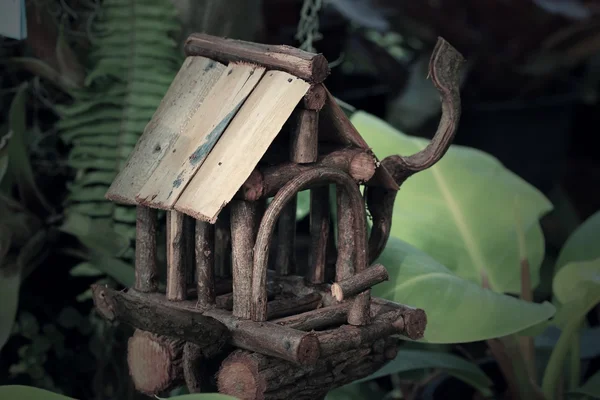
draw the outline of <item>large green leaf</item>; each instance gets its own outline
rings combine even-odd
[[[488,290],[475,283],[462,279],[423,252],[400,240],[392,237],[378,261],[386,267],[391,278],[387,281],[373,287],[373,295],[381,297],[403,304],[424,309],[427,314],[428,322],[423,340],[432,343],[456,343],[476,341],[504,336],[524,330],[552,317],[556,309],[549,303],[538,304],[522,301],[513,297]]]
[[[492,386],[492,382],[478,366],[464,359],[448,353],[434,351],[412,350],[400,350],[396,358],[388,363],[382,368],[373,374],[356,382],[363,382],[393,374],[399,374],[411,371],[426,369],[440,369],[456,376],[470,385],[480,390],[485,391]]]
[[[8,400],[71,400],[75,400],[75,399],[46,390],[34,387],[17,385],[8,385],[4,386],[0,386],[0,398]]]
[[[600,211],[598,211],[581,224],[570,236],[562,248],[556,263],[556,268],[560,268],[571,262],[591,260],[600,257],[600,246],[597,245],[598,237],[600,237]]]
[[[516,293],[520,292],[520,257],[515,226],[517,212],[525,235],[526,251],[529,260],[533,288],[539,283],[539,271],[544,253],[544,240],[538,218],[552,209],[552,205],[540,192],[503,166],[500,162],[491,156],[475,149],[453,145],[436,165],[411,177],[403,184],[396,200],[391,234],[421,249],[465,279],[481,284],[486,275],[490,286],[494,291]],[[428,140],[405,135],[379,119],[363,112],[358,112],[352,115],[352,122],[380,159],[396,154],[409,155],[418,152],[429,144]]]
[[[550,357],[542,382],[542,389],[547,399],[552,400],[557,397],[557,383],[563,371],[565,360],[584,321],[588,312],[600,302],[600,258],[591,261],[568,263],[556,275],[553,282],[553,289],[556,296],[562,305],[555,319],[558,325],[562,327],[562,333]]]

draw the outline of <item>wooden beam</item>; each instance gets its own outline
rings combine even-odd
[[[294,47],[277,45],[268,45],[212,36],[202,33],[192,33],[186,41],[184,48],[187,55],[203,56],[224,63],[242,61],[261,65],[272,70],[281,70],[312,83],[319,83],[325,80],[330,71],[327,60],[322,54],[315,54],[303,51]]]
[[[310,190],[310,234],[311,238],[309,254],[309,270],[307,278],[308,282],[315,284],[325,283],[325,271],[327,263],[327,244],[330,233],[330,222],[329,185]]]
[[[129,204],[137,204],[135,197],[139,191],[153,173],[163,157],[170,149],[180,132],[184,130],[191,117],[201,105],[207,95],[226,67],[219,63],[204,57],[187,57],[174,79],[160,104],[129,157],[126,165],[112,183],[105,198],[118,203]]]
[[[325,167],[332,168],[345,172],[351,176],[357,184],[362,183],[371,178],[376,170],[376,159],[371,153],[363,149],[353,148],[345,148],[332,151],[318,158],[316,163],[307,165],[298,164],[291,162],[275,166],[255,169],[237,193],[236,198],[252,201],[273,196],[287,183],[301,174],[312,169]]]
[[[302,104],[303,108],[309,110],[320,111],[325,104],[327,97],[327,93],[323,84],[313,84],[309,89],[303,99]]]
[[[233,294],[233,315],[241,318],[248,319],[251,317],[251,294],[253,263],[253,251],[260,218],[259,202],[249,202],[236,200],[231,203],[231,222],[232,256]]]
[[[153,292],[157,291],[158,285],[158,270],[156,258],[157,239],[156,236],[157,211],[143,206],[137,206],[136,213],[136,245],[135,249],[136,253],[135,258],[135,289],[141,292]]]
[[[207,306],[215,303],[214,261],[215,253],[215,226],[211,224],[201,221],[196,221],[195,232],[195,242],[197,289],[198,303],[202,306]]]
[[[320,356],[319,343],[315,334],[288,328],[267,322],[259,323],[234,317],[230,312],[214,308],[202,310],[193,306],[184,305],[185,302],[167,302],[162,295],[154,293],[144,294],[133,291],[123,292],[93,284],[92,290],[96,308],[103,317],[110,321],[118,320],[140,329],[159,334],[181,338],[204,348],[219,347],[228,342],[239,348],[258,352],[299,365],[314,365]]]
[[[377,284],[389,279],[388,273],[384,266],[380,264],[376,264],[360,272],[359,272],[348,278],[332,284],[331,289],[332,294],[336,300],[341,302],[346,298],[357,294]]]
[[[290,160],[295,163],[304,164],[316,162],[318,157],[318,119],[319,115],[317,111],[300,109],[296,109],[293,116],[295,124],[292,129],[291,137]]]
[[[166,219],[167,233],[167,275],[166,298],[172,301],[186,300],[187,282],[185,245],[186,241],[184,237],[184,219],[185,215],[176,211],[168,211]]]
[[[296,224],[297,202],[297,196],[294,196],[286,206],[279,217],[278,224],[277,243],[276,260],[275,264],[276,270],[279,275],[290,275],[295,273],[296,265]]]

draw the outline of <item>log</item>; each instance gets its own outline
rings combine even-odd
[[[309,216],[311,243],[310,241],[309,264],[309,269],[307,281],[312,284],[319,284],[325,282],[325,271],[327,263],[327,246],[329,238],[330,219],[329,186],[324,186],[310,190],[310,218]]]
[[[231,204],[231,221],[232,255],[233,295],[233,315],[242,318],[249,319],[251,315],[251,293],[253,262],[253,250],[260,216],[259,211],[259,204],[256,202],[251,202],[235,200]]]
[[[156,258],[156,249],[157,245],[156,240],[157,210],[142,206],[136,206],[136,231],[135,264],[135,289],[141,292],[155,292],[158,288],[158,270]]]
[[[293,115],[295,124],[292,129],[291,137],[290,160],[295,163],[304,164],[316,162],[318,157],[318,111],[298,109],[297,107]]]
[[[128,341],[128,350],[127,357],[130,375],[136,390],[151,396],[162,394],[184,383],[183,364],[183,352],[184,340],[158,335],[142,330],[136,329],[133,335]]]
[[[282,276],[294,274],[296,266],[296,259],[295,255],[296,245],[296,224],[297,202],[297,196],[294,196],[286,206],[279,217],[278,224],[277,243],[276,260],[275,264],[277,273]]]
[[[196,283],[196,265],[195,242],[195,238],[196,220],[190,216],[184,215],[184,254],[186,277],[186,288],[193,287]]]
[[[321,330],[344,324],[347,320],[349,312],[354,302],[346,302],[338,304],[326,305],[322,308],[287,317],[270,320],[272,323],[304,331]],[[397,329],[397,333],[414,340],[422,339],[427,323],[427,317],[423,310],[392,302],[380,298],[372,297],[370,307],[370,316],[376,320],[379,315],[391,312],[398,312],[402,322],[395,323]],[[325,299],[325,293],[322,293],[324,302]]]
[[[403,322],[397,323],[403,320],[400,311],[394,310],[376,316],[369,325],[359,326],[344,325],[338,328],[325,331],[317,332],[317,336],[319,339],[322,357],[326,357],[333,354],[337,354],[367,345],[381,339],[400,333],[399,331]]]
[[[197,295],[199,306],[207,306],[215,303],[214,261],[214,254],[215,244],[214,239],[215,229],[214,225],[201,221],[196,221],[195,242],[196,265],[197,285]]]
[[[359,184],[371,178],[375,172],[376,168],[376,159],[367,150],[352,148],[345,148],[343,149],[338,149],[319,157],[315,163],[307,165],[299,164],[290,162],[270,167],[255,169],[239,191],[236,193],[235,198],[251,201],[274,196],[287,183],[301,174],[313,169],[326,167],[336,169],[347,173]]]
[[[275,295],[269,291],[268,295],[267,320],[284,317],[301,313],[318,308],[322,305],[322,296],[315,292],[299,297],[284,298],[274,299]],[[217,307],[226,310],[231,311],[233,307],[233,296],[232,293],[217,297]]]
[[[98,285],[91,285],[92,293],[97,312],[105,319],[110,322],[117,320],[139,329],[161,335],[180,338],[204,348],[211,345],[225,343],[229,338],[229,332],[223,324],[213,318],[204,316],[199,312],[191,312],[179,305],[186,302],[173,302],[166,300],[163,295],[156,293],[144,294],[131,289],[126,292],[116,291],[112,289]]]
[[[340,302],[344,300],[344,298],[355,295],[377,284],[389,279],[388,273],[384,266],[380,264],[376,264],[346,279],[332,284],[331,288],[331,292],[335,299]]]
[[[330,72],[328,62],[322,54],[313,54],[290,46],[274,45],[268,45],[212,36],[201,33],[193,33],[187,39],[184,47],[186,55],[203,56],[225,64],[241,61],[261,65],[273,70],[279,70],[287,72],[311,83],[322,83]]]
[[[185,252],[184,221],[185,214],[175,211],[168,211],[166,220],[167,232],[167,279],[166,296],[168,300],[175,301],[185,300],[187,284]]]
[[[279,358],[300,365],[312,365],[316,363],[320,355],[318,338],[313,334],[267,322],[256,322],[235,317],[229,311],[212,308],[203,310],[195,307],[194,302],[187,301],[175,302],[165,300],[164,296],[155,293],[143,294],[131,290],[123,292],[92,284],[92,290],[96,308],[102,317],[110,321],[118,320],[136,328],[162,335],[177,337],[206,349],[220,348],[228,342],[233,346]]]
[[[358,271],[362,271],[366,266],[367,255],[366,250],[366,216],[361,194],[357,186],[348,174],[329,168],[316,168],[303,173],[283,187],[274,198],[261,221],[254,249],[254,260],[252,284],[252,320],[257,321],[265,321],[267,317],[267,292],[266,288],[268,260],[271,240],[276,222],[282,210],[293,196],[310,185],[334,183],[342,187],[350,200],[349,205],[354,216],[354,220],[352,235],[360,239],[355,242],[355,260]]]
[[[461,113],[460,84],[461,69],[464,63],[464,57],[447,42],[443,39],[439,38],[433,50],[429,66],[429,74],[434,85],[440,94],[442,105],[442,113],[438,127],[431,142],[423,149],[417,153],[409,156],[392,155],[387,157],[381,162],[383,171],[387,171],[398,186],[402,185],[410,176],[431,167],[441,159],[450,146],[458,127]],[[373,217],[373,225],[369,242],[369,249],[371,262],[377,259],[385,247],[391,230],[393,206],[396,195],[395,191],[390,191],[385,188],[369,187],[367,191],[367,202]]]
[[[350,309],[348,315],[348,323],[352,325],[359,326],[366,325],[370,323],[369,305],[370,301],[370,290],[365,290],[357,295],[353,301]]]
[[[360,223],[356,219],[350,198],[340,187],[336,187],[337,217],[338,234],[337,237],[337,247],[338,251],[336,263],[336,282],[350,278],[355,273],[354,250],[356,245],[355,240],[354,225]]]
[[[325,104],[327,98],[327,94],[325,88],[322,84],[315,84],[310,87],[308,91],[305,95],[302,102],[302,107],[307,110],[320,111]]]
[[[258,354],[239,350],[233,352],[223,362],[217,377],[219,392],[244,400],[311,400],[323,398],[330,390],[347,384],[372,374],[396,356],[398,341],[394,338],[383,339],[364,347],[332,355],[319,361],[315,366],[310,367],[298,368],[292,364]]]

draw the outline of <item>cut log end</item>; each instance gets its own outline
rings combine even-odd
[[[247,353],[236,353],[229,356],[222,365],[218,374],[219,377],[235,377],[235,379],[218,379],[218,388],[220,393],[232,396],[241,400],[260,399],[264,399],[264,394],[266,390],[266,383],[260,374],[258,362],[254,358],[246,356]]]
[[[298,362],[302,365],[314,365],[318,360],[320,356],[320,346],[319,341],[317,336],[313,334],[306,334],[301,340],[297,348],[297,356]]]
[[[344,299],[344,294],[342,289],[338,283],[333,283],[331,287],[331,291],[332,295],[338,302],[342,302]]]
[[[404,313],[403,318],[403,325],[402,333],[406,336],[411,339],[416,340],[423,338],[427,323],[427,317],[425,311],[421,309],[415,309],[408,312]]]
[[[376,171],[376,167],[375,160],[372,156],[365,152],[359,152],[353,158],[350,163],[349,169],[349,173],[357,182],[361,182],[363,183],[369,181],[374,175]]]
[[[183,341],[153,334],[142,330],[136,330],[134,334],[128,341],[128,359],[129,371],[136,389],[141,392],[150,395],[158,395],[175,387],[183,382],[182,356],[183,348]]]

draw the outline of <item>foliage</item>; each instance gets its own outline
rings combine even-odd
[[[494,157],[474,149],[452,145],[442,159],[434,166],[413,176],[404,183],[395,203],[391,234],[413,245],[428,254],[463,278],[481,284],[485,280],[492,289],[499,292],[520,293],[520,256],[515,222],[518,212],[525,235],[526,252],[530,265],[532,283],[534,287],[538,285],[540,268],[544,253],[544,240],[538,219],[552,209],[552,205],[540,192],[503,166]],[[430,142],[425,139],[405,135],[376,117],[358,111],[350,119],[380,159],[393,154],[410,155],[422,149]]]
[[[135,237],[135,208],[119,205],[105,200],[104,195],[115,176],[123,167],[130,153],[168,88],[182,61],[179,47],[171,35],[178,33],[180,26],[174,6],[167,0],[108,0],[103,2],[101,15],[94,25],[94,36],[88,62],[94,67],[86,76],[84,89],[70,91],[74,101],[68,105],[57,107],[62,119],[57,124],[61,136],[72,148],[67,162],[76,172],[75,180],[69,185],[69,193],[66,200],[66,220],[62,227],[63,231],[76,235],[91,253],[86,262],[105,272],[101,258],[119,258],[131,260],[133,253],[131,242]]]
[[[570,262],[590,260],[600,257],[600,247],[597,246],[597,235],[600,230],[600,211],[598,211],[581,224],[570,236],[562,248],[556,263],[556,269],[561,268]]]
[[[428,322],[423,341],[434,343],[462,343],[488,339],[515,333],[551,318],[555,310],[551,303],[533,304],[485,289],[475,283],[462,279],[447,269],[428,255],[392,236],[378,261],[386,266],[390,276],[389,280],[373,287],[373,295],[424,309],[427,314]]]

